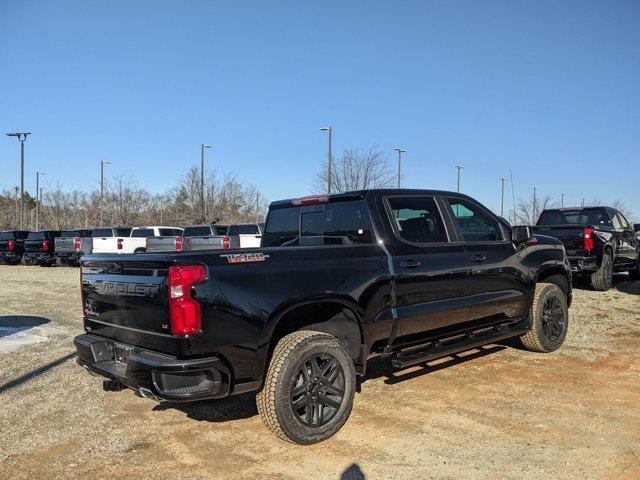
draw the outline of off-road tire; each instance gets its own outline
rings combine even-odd
[[[602,258],[602,263],[599,269],[591,275],[590,279],[593,290],[598,291],[606,291],[610,289],[612,285],[613,261],[612,254],[605,252]]]
[[[559,348],[565,340],[569,322],[567,299],[563,291],[557,285],[550,283],[540,283],[536,285],[533,302],[530,313],[532,322],[531,329],[525,334],[520,337],[521,342],[525,348],[531,351],[546,353],[551,352]],[[553,336],[548,333],[548,322],[543,316],[545,313],[545,306],[550,299],[557,303],[560,307],[563,321],[563,325],[561,331],[558,336]]]
[[[346,422],[351,412],[356,384],[354,364],[344,344],[334,336],[324,333],[302,330],[290,334],[281,339],[276,346],[270,362],[262,390],[257,394],[256,401],[259,414],[267,427],[279,438],[296,444],[312,444],[325,440],[335,434]],[[328,355],[337,361],[341,370],[344,383],[344,393],[339,407],[325,424],[318,426],[306,426],[294,412],[292,405],[292,394],[298,373],[308,359],[316,355]]]

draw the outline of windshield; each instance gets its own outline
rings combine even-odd
[[[46,232],[40,231],[36,232],[30,232],[28,236],[28,240],[42,240],[46,239]]]
[[[611,222],[605,210],[603,209],[581,209],[577,210],[555,210],[543,211],[537,223],[538,226],[551,225],[611,225]]]
[[[14,239],[14,235],[13,232],[0,232],[0,241],[3,240],[10,240]]]

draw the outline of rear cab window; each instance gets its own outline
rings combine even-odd
[[[184,231],[184,236],[190,237],[195,236],[211,236],[211,227],[207,226],[195,226],[193,227],[186,227]]]
[[[355,245],[374,243],[368,207],[364,199],[356,201],[340,201],[308,206],[296,206],[272,209],[269,213],[263,234],[261,246],[266,247],[295,246]]]
[[[601,208],[588,208],[584,209],[550,210],[546,210],[542,212],[536,224],[538,226],[578,225],[589,225],[600,226],[604,225],[611,226],[611,221],[606,211]]]
[[[142,228],[140,229],[133,229],[131,232],[131,237],[140,238],[144,238],[154,236],[154,230],[152,229]]]

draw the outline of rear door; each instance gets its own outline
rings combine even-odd
[[[507,231],[495,215],[478,203],[467,198],[448,197],[441,199],[451,219],[470,266],[469,285],[472,304],[470,314],[470,321],[498,322],[510,318],[518,319],[527,314],[530,291],[529,273],[520,265],[515,245],[510,241]]]
[[[434,196],[388,196],[383,199],[385,216],[389,219],[391,247],[396,274],[396,300],[401,336],[400,343],[405,344],[420,340],[421,338],[466,322],[470,313],[468,278],[468,263],[464,247],[456,242],[455,233],[447,227],[440,207]]]

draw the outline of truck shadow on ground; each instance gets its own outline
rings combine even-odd
[[[51,322],[46,317],[34,316],[7,315],[8,316],[0,316],[0,338],[9,335]]]
[[[358,381],[357,386],[357,392],[360,393],[362,384],[374,379],[384,377],[385,384],[395,384],[441,370],[465,363],[506,349],[506,345],[492,344],[463,352],[426,363],[420,364],[401,370],[394,370],[389,358],[376,358],[369,361],[365,378]],[[258,414],[255,401],[256,393],[253,392],[216,400],[186,403],[164,402],[156,405],[152,410],[159,411],[174,409],[186,414],[188,418],[200,421],[216,422],[224,422],[250,418]]]

